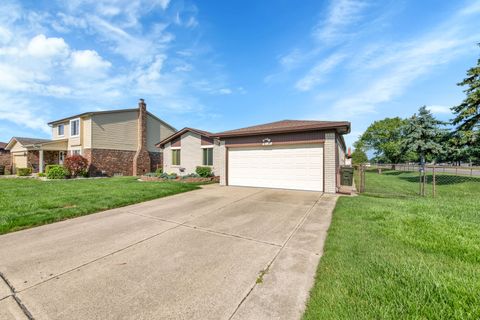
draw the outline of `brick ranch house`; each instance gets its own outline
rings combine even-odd
[[[263,187],[321,191],[331,193],[337,192],[340,184],[339,173],[340,166],[345,164],[346,158],[346,147],[343,136],[350,132],[350,122],[342,121],[318,121],[285,120],[217,133],[213,133],[192,128],[186,128],[174,133],[157,144],[163,151],[163,167],[165,172],[185,175],[194,172],[197,166],[210,166],[216,175],[220,176],[220,185]]]
[[[12,170],[16,168],[29,167],[35,172],[44,172],[45,166],[49,164],[61,164],[68,155],[79,154],[85,157],[90,163],[90,175],[138,175],[155,170],[162,165],[162,155],[160,150],[154,146],[157,142],[173,134],[176,129],[154,115],[147,111],[145,102],[140,98],[138,108],[106,111],[88,112],[57,120],[49,123],[52,129],[52,139],[48,140],[42,139],[13,137],[5,148],[10,151]]]

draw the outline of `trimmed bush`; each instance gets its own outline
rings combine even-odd
[[[187,175],[182,176],[182,179],[194,178],[198,178],[201,176],[195,173],[192,173]]]
[[[171,174],[166,173],[162,173],[159,177],[163,179],[166,179],[173,180],[177,178],[177,174],[175,173],[169,173]]]
[[[49,165],[48,171],[46,174],[48,179],[65,179],[69,174],[68,172],[63,166],[59,165]]]
[[[211,167],[207,167],[197,166],[196,169],[196,173],[201,177],[205,177],[203,178],[210,177],[213,175]]]
[[[17,176],[30,176],[32,173],[32,168],[17,168]]]
[[[66,158],[64,162],[65,169],[69,172],[72,177],[82,176],[86,176],[88,173],[88,160],[80,155],[74,155]]]

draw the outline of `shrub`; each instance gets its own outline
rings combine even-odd
[[[46,177],[46,173],[38,173],[38,177]]]
[[[30,168],[17,168],[17,176],[30,176],[32,173],[32,169]]]
[[[182,179],[194,178],[198,178],[201,176],[195,173],[192,173],[184,176],[182,176]]]
[[[45,168],[45,172],[47,175],[51,167],[55,167],[59,165],[46,165]]]
[[[158,178],[159,177],[163,174],[163,168],[157,168],[155,172],[155,174]]]
[[[150,173],[145,173],[144,176],[151,177],[157,177],[157,174],[153,172],[148,172]]]
[[[50,165],[46,174],[48,179],[65,179],[69,174],[68,172],[63,166],[59,165]]]
[[[70,174],[71,176],[75,177],[80,176],[78,175],[85,176],[88,172],[88,160],[80,155],[74,155],[66,158],[64,162],[64,165],[66,169]]]
[[[205,167],[197,166],[196,169],[196,173],[201,177],[209,177],[213,175],[211,167]]]
[[[169,173],[171,174],[166,173],[162,173],[159,177],[163,179],[168,179],[173,180],[177,178],[177,174],[175,173]]]

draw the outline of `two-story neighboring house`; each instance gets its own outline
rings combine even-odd
[[[139,175],[143,173],[152,171],[162,166],[162,153],[154,146],[157,142],[171,135],[177,130],[173,127],[147,111],[145,102],[141,98],[138,108],[106,111],[88,112],[57,120],[49,123],[52,129],[52,140],[13,137],[6,148],[11,152],[13,166],[17,168],[26,167],[32,167],[34,172],[43,172],[46,165],[51,164],[61,164],[68,155],[80,154],[90,162],[90,175]]]

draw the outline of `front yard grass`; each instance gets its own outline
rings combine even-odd
[[[339,199],[326,243],[325,251],[318,268],[315,282],[303,319],[480,319],[480,179],[457,179],[437,186],[437,197],[417,197],[418,186],[415,182],[417,173],[386,172],[382,175],[366,172],[367,193],[354,197],[343,197]]]
[[[41,181],[34,179],[0,179],[0,234],[67,219],[109,209],[163,197],[200,188],[197,184],[193,184],[174,182],[140,182],[134,177],[118,177],[115,178],[75,180]]]

